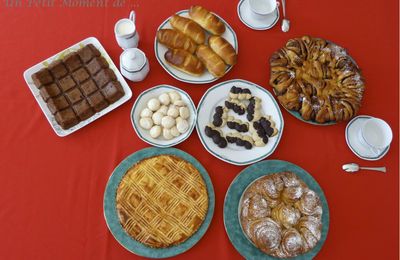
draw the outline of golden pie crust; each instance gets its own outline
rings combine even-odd
[[[125,231],[134,239],[147,246],[155,248],[164,248],[182,243],[195,233],[204,221],[208,210],[208,197],[206,185],[199,171],[190,163],[178,157],[170,155],[160,155],[141,160],[126,172],[119,185],[116,196],[116,206],[120,222]]]
[[[244,193],[240,205],[240,223],[246,235],[253,243],[257,247],[265,253],[280,258],[294,257],[298,255],[306,253],[315,247],[321,237],[322,221],[321,223],[322,211],[322,207],[318,194],[308,188],[306,184],[295,174],[291,172],[282,172],[265,176],[258,179],[249,186]]]
[[[291,110],[298,111],[304,120],[313,121],[320,123],[348,120],[355,116],[359,110],[361,103],[365,86],[364,80],[358,67],[352,59],[343,48],[331,42],[318,38],[313,38],[306,35],[301,38],[295,38],[288,41],[285,46],[273,54],[270,59],[270,83],[273,87],[279,101],[286,109]]]

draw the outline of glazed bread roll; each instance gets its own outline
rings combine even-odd
[[[182,17],[178,15],[173,15],[170,19],[169,21],[172,27],[177,30],[181,32],[193,40],[195,43],[200,44],[204,44],[205,40],[205,33],[203,29],[195,22],[188,18]]]
[[[167,46],[168,48],[175,49],[182,49],[187,51],[193,54],[195,51],[197,46],[190,38],[179,32],[175,30],[171,29],[162,29],[157,32],[157,38],[160,43]]]
[[[226,68],[225,64],[221,58],[210,48],[207,46],[203,45],[199,45],[199,46],[196,52],[196,55],[205,66],[210,73],[214,76],[220,78],[218,77],[222,77],[225,73],[225,68]]]
[[[212,36],[208,38],[208,43],[211,49],[222,58],[224,62],[228,65],[232,65],[236,64],[237,60],[237,55],[235,50],[231,44],[226,40],[222,37],[218,36]]]
[[[197,57],[186,51],[181,49],[170,49],[165,53],[164,57],[168,64],[179,70],[194,76],[200,76],[204,71],[204,67],[200,60]]]
[[[202,27],[206,30],[215,35],[222,35],[225,31],[225,26],[223,22],[215,15],[210,12],[206,9],[200,6],[191,6],[189,13],[190,17]]]

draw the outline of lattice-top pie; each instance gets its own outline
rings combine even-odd
[[[195,233],[205,219],[208,209],[208,197],[206,185],[199,171],[190,163],[178,157],[169,155],[160,155],[142,160],[130,168],[122,179],[117,190],[116,199],[116,206],[121,225],[132,238],[150,247],[161,248],[172,246],[182,243]]]

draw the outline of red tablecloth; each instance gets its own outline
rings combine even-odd
[[[157,62],[153,50],[155,31],[161,22],[173,13],[199,3],[223,16],[236,31],[239,43],[239,63],[221,81],[236,78],[242,78],[260,84],[270,91],[268,57],[290,38],[306,34],[326,38],[348,49],[361,68],[366,79],[366,91],[360,113],[379,117],[388,121],[394,131],[394,139],[388,154],[377,163],[359,160],[347,147],[344,137],[345,122],[324,128],[301,123],[282,109],[285,122],[283,137],[277,149],[269,159],[281,159],[295,163],[310,172],[323,188],[329,204],[331,220],[328,239],[316,259],[397,259],[399,242],[398,232],[399,150],[399,83],[398,79],[399,35],[399,2],[395,0],[382,2],[372,1],[349,1],[289,0],[287,10],[293,25],[289,33],[282,33],[279,25],[268,31],[252,31],[240,22],[236,10],[238,1],[224,0],[213,1],[207,0],[187,1],[169,0],[126,0],[123,7],[112,7],[112,1],[108,0],[109,7],[91,8],[62,7],[62,0],[48,1],[20,0],[21,7],[16,6],[17,0],[9,0],[0,2],[0,99],[1,105],[0,130],[0,259],[133,259],[138,258],[120,246],[108,231],[103,216],[103,192],[109,176],[117,164],[131,153],[148,146],[137,137],[132,128],[129,116],[133,102],[141,91],[158,84],[167,83],[186,90],[197,104],[201,96],[211,84],[198,86],[179,82],[170,77]],[[137,27],[141,37],[140,48],[145,51],[150,61],[151,71],[146,80],[136,84],[130,83],[134,96],[128,103],[66,138],[56,137],[25,83],[22,74],[25,69],[38,62],[89,36],[97,37],[116,63],[121,51],[114,39],[113,26],[118,19],[127,15],[132,7],[137,11]],[[197,245],[176,259],[241,259],[240,255],[229,242],[223,226],[223,200],[229,184],[244,167],[233,166],[216,159],[203,148],[195,132],[189,139],[176,147],[194,155],[208,171],[214,185],[216,196],[215,214],[209,230]],[[388,173],[363,172],[353,175],[342,173],[341,164],[354,161],[362,165],[387,166]],[[34,5],[51,5],[44,9]]]

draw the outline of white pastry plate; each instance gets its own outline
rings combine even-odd
[[[193,76],[180,71],[174,68],[168,64],[165,60],[164,55],[168,48],[157,41],[157,37],[155,37],[154,43],[154,47],[155,55],[157,59],[160,64],[171,76],[180,81],[188,83],[197,84],[204,84],[208,83],[213,82],[220,78],[215,77],[206,70],[201,76]],[[222,36],[224,38],[234,47],[238,54],[238,42],[237,37],[231,26],[224,20],[221,17],[214,13],[226,26],[226,30]],[[172,28],[169,22],[170,17],[161,24],[157,30],[158,31],[161,29],[170,29]],[[178,15],[189,18],[188,10],[183,10],[176,13]],[[227,66],[225,73],[226,74],[231,70],[232,66]]]
[[[362,125],[365,120],[366,120],[372,117],[365,115],[361,115],[354,118],[350,121],[346,127],[345,132],[345,136],[346,142],[350,149],[355,155],[364,160],[373,161],[379,160],[386,155],[389,150],[390,146],[386,147],[380,154],[376,154],[371,150],[359,141],[359,132]]]
[[[198,116],[196,125],[198,134],[201,141],[206,150],[216,157],[226,162],[236,165],[246,165],[254,163],[268,157],[268,156],[272,154],[278,145],[283,133],[284,121],[279,107],[277,103],[270,92],[258,85],[248,81],[239,79],[235,79],[219,83],[208,89],[201,99],[197,110]],[[263,147],[253,147],[252,149],[248,150],[243,147],[239,147],[235,144],[228,144],[226,148],[221,148],[216,145],[211,138],[207,137],[204,131],[205,127],[213,121],[213,116],[215,112],[215,107],[222,105],[223,106],[228,97],[230,90],[232,86],[250,89],[251,93],[262,100],[262,113],[271,116],[273,121],[275,122],[275,126],[278,130],[278,134],[270,138],[268,143]],[[247,122],[246,115],[247,114],[240,116],[229,110],[229,115]],[[234,131],[225,126],[222,130],[225,133]]]
[[[244,24],[248,27],[254,30],[266,30],[270,29],[278,22],[280,15],[279,10],[279,6],[277,6],[276,10],[270,14],[265,16],[265,18],[259,19],[257,19],[253,18],[251,12],[249,4],[249,0],[242,0],[238,2],[237,10],[239,18],[242,22]]]
[[[144,91],[139,95],[131,110],[131,119],[132,125],[139,138],[145,142],[151,145],[162,148],[174,146],[184,141],[189,137],[192,132],[194,128],[196,123],[197,113],[194,103],[188,94],[184,91],[178,88],[168,85],[162,84],[164,85],[159,85]],[[147,102],[152,98],[156,98],[162,94],[171,91],[177,91],[181,96],[182,100],[186,103],[188,108],[190,112],[190,116],[188,120],[189,124],[189,129],[183,134],[170,140],[166,140],[161,136],[157,139],[150,136],[149,130],[143,129],[139,124],[140,114],[143,109],[147,107]]]
[[[26,70],[23,74],[25,80],[29,88],[56,134],[61,137],[66,136],[80,129],[113,110],[129,100],[132,96],[132,92],[129,86],[109,56],[106,51],[96,37],[89,37],[75,44]],[[71,52],[78,50],[88,44],[93,44],[97,48],[108,63],[111,70],[113,70],[118,80],[121,84],[125,93],[123,97],[118,100],[101,111],[96,113],[91,117],[66,130],[62,129],[60,125],[56,121],[54,117],[48,108],[45,101],[41,97],[38,89],[33,82],[32,75],[41,69],[48,66],[53,61],[59,59]]]

